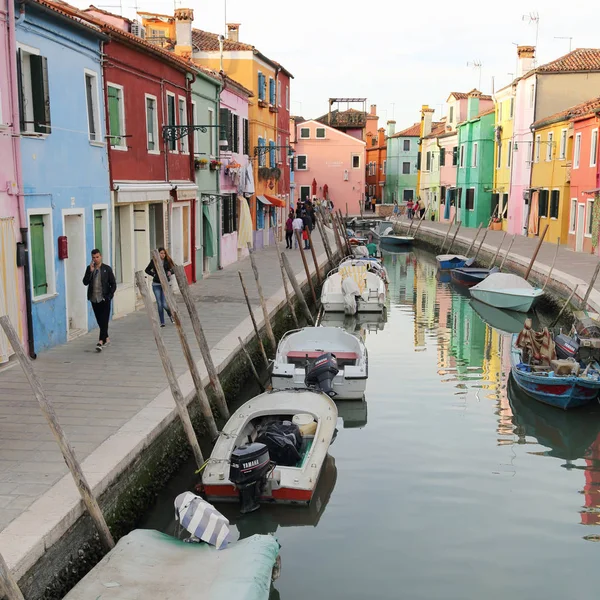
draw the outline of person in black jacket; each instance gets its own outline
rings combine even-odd
[[[152,259],[145,270],[145,273],[149,275],[153,278],[152,283],[152,287],[156,300],[161,327],[165,327],[164,311],[166,311],[172,323],[174,322],[167,304],[163,288],[162,288],[159,277],[156,271],[153,260]],[[164,271],[168,281],[173,273],[173,262],[164,247],[160,247],[158,250],[160,257],[163,262]]]
[[[98,249],[93,249],[91,253],[92,259],[90,264],[87,268],[83,280],[83,284],[88,286],[87,296],[92,305],[93,310],[100,330],[99,335],[99,340],[96,346],[96,351],[101,352],[106,345],[111,343],[108,334],[108,327],[111,311],[111,302],[116,290],[116,280],[113,271],[109,265],[103,264],[102,259],[102,255]]]

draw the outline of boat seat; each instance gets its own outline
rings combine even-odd
[[[303,359],[305,358],[314,359],[320,356],[326,352],[320,351],[291,351],[287,353],[287,359]],[[332,354],[334,354],[338,360],[356,360],[360,357],[357,353],[351,352],[338,352],[332,351]]]

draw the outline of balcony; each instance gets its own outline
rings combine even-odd
[[[258,102],[258,106],[261,108],[269,108],[269,103],[264,100],[259,99]]]
[[[277,107],[274,105],[269,105],[269,111],[272,113],[277,113],[279,112]]]

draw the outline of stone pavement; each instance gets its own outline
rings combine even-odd
[[[100,468],[98,449],[109,448],[115,465],[127,455],[119,456],[119,444],[125,449],[128,431],[136,434],[151,430],[150,422],[156,417],[158,422],[174,412],[174,407],[146,313],[142,310],[112,322],[108,328],[112,344],[101,353],[96,353],[97,329],[67,344],[42,353],[34,362],[34,367],[80,460],[88,458],[82,465],[92,487],[102,481],[106,487],[108,469]],[[27,552],[33,551],[35,531],[27,531],[25,517],[39,521],[42,505],[37,500],[46,495],[50,506],[57,505],[57,497],[50,501],[58,482],[71,493],[75,489],[61,455],[18,362],[11,362],[0,370],[0,549],[10,566],[22,574],[26,567],[16,534],[29,535]],[[237,336],[247,339],[253,334],[237,271],[242,271],[259,327],[263,320],[250,261],[246,258],[196,283],[191,289],[217,368],[234,352],[238,345]],[[284,301],[280,268],[275,247],[269,247],[256,253],[262,286],[270,311],[275,311]],[[184,393],[191,391],[191,381],[175,328],[169,323],[162,331]],[[288,249],[287,254],[301,284],[306,278],[299,251]],[[186,329],[196,361],[202,361],[185,307],[181,302]],[[320,266],[326,262],[321,240],[314,239]],[[309,251],[306,255],[313,274],[314,264]],[[202,364],[201,375],[207,375]]]

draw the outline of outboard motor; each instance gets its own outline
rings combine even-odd
[[[335,377],[339,372],[337,360],[334,354],[330,353],[324,353],[306,366],[305,386],[310,387],[317,387],[332,398],[338,394],[333,389],[333,381]]]
[[[555,336],[555,346],[557,357],[560,359],[567,359],[572,358],[578,360],[579,344],[576,339],[562,333]]]
[[[241,506],[241,513],[245,514],[259,509],[258,500],[263,492],[266,481],[266,477],[272,466],[268,449],[266,445],[261,443],[250,443],[236,448],[232,453],[230,461],[230,469],[229,478],[239,491]]]

